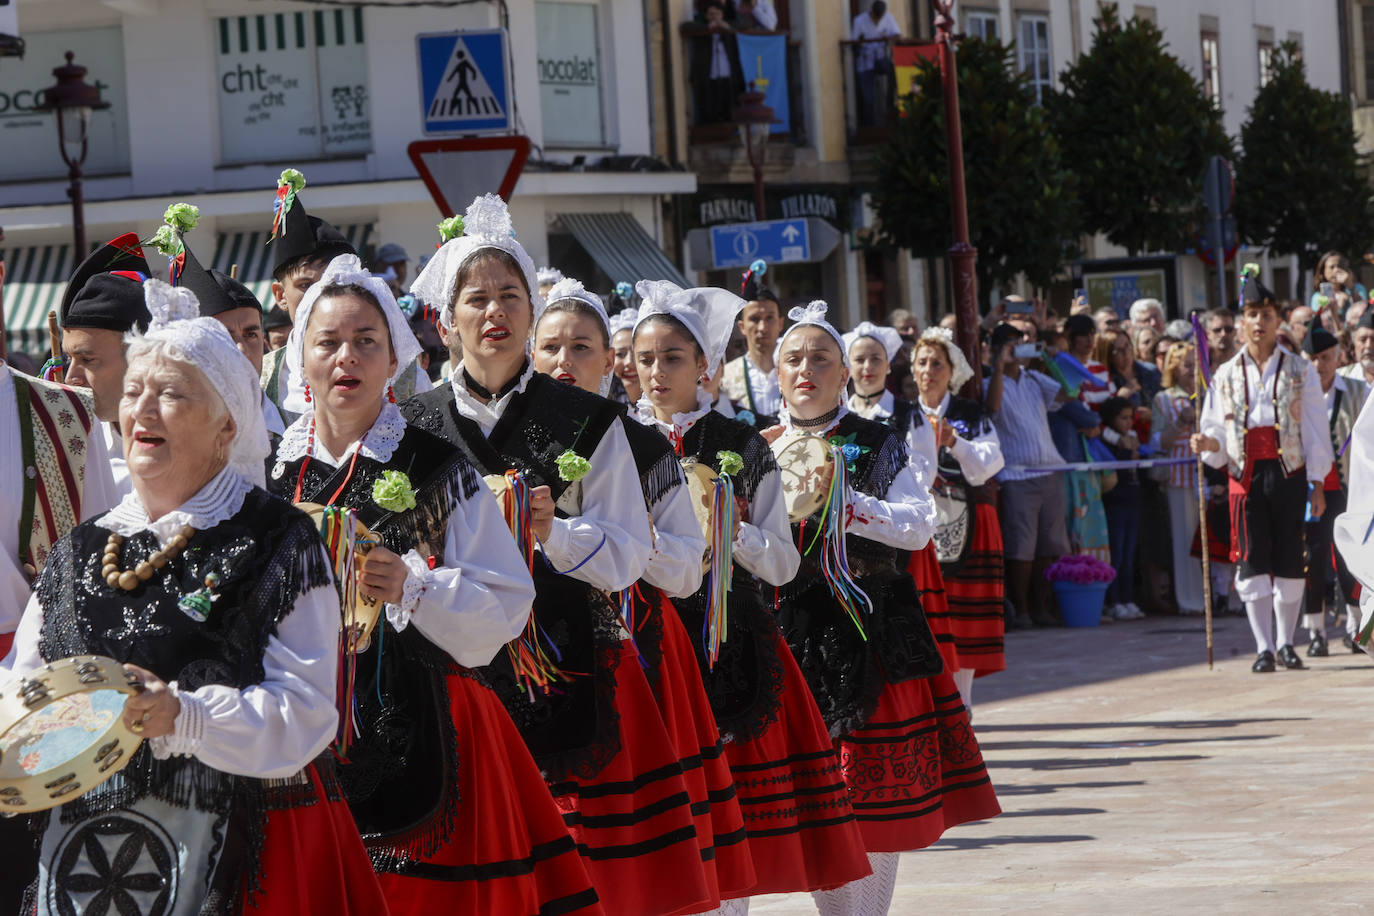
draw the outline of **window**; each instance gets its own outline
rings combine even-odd
[[[974,37],[987,41],[996,41],[999,37],[999,27],[998,14],[992,11],[976,10],[968,10],[965,15],[965,24],[964,29],[967,36]]]
[[[1157,24],[1157,14],[1156,7],[1152,5],[1144,5],[1136,4],[1134,7],[1134,17],[1152,24]]]
[[[1049,38],[1049,18],[1043,15],[1021,14],[1018,19],[1018,69],[1027,76],[1036,104],[1041,103],[1045,91],[1052,87],[1051,56]]]
[[[1217,106],[1221,106],[1220,66],[1219,59],[1219,38],[1217,32],[1205,30],[1201,32],[1202,66],[1202,81],[1205,95]]]
[[[1273,55],[1274,49],[1272,41],[1265,41],[1261,40],[1258,45],[1259,86],[1264,87],[1270,80],[1272,75]]]
[[[1374,99],[1374,3],[1366,3],[1361,5],[1361,37],[1363,50],[1364,72],[1364,101]]]
[[[371,150],[370,105],[362,8],[270,14],[221,18],[215,21],[221,160],[226,163],[315,159],[364,154]]]
[[[605,131],[600,73],[597,8],[596,3],[536,2],[535,13],[538,65],[544,145],[549,146],[582,147],[596,148],[605,145]]]

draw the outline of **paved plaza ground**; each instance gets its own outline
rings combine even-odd
[[[1252,675],[1253,643],[1244,617],[1223,617],[1216,622],[1216,670],[1207,670],[1202,621],[1171,616],[1084,630],[1040,630],[1008,634],[1008,671],[975,682],[975,727],[1004,812],[1000,818],[952,829],[933,848],[903,855],[892,914],[1321,913],[1374,910],[1374,831],[1364,795],[1374,793],[1369,728],[1364,715],[1374,697],[1374,662],[1345,651],[1333,626],[1332,657],[1308,660],[1307,671]],[[761,916],[815,914],[809,895],[758,897],[750,911]]]

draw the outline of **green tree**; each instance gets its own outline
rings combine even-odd
[[[1371,237],[1370,192],[1356,145],[1350,106],[1339,94],[1320,90],[1308,84],[1296,46],[1285,43],[1273,54],[1270,80],[1258,93],[1241,133],[1241,153],[1237,164],[1235,212],[1239,232],[1248,243],[1268,247],[1273,253],[1298,255],[1311,267],[1323,251],[1334,249],[1355,254],[1365,251]]]
[[[1062,166],[1058,145],[1048,128],[1045,112],[1032,102],[1026,79],[1012,67],[1012,47],[972,38],[961,41],[957,54],[967,204],[971,242],[978,248],[977,279],[983,292],[1024,272],[1034,284],[1047,284],[1063,264],[1074,256],[1076,235],[1073,182]],[[934,61],[919,64],[912,95],[907,98],[893,138],[876,152],[875,186],[872,193],[885,241],[911,250],[917,257],[943,256],[952,242],[946,135],[941,73]]]
[[[1134,17],[1122,25],[1115,4],[1101,5],[1091,49],[1060,75],[1062,89],[1045,100],[1068,167],[1077,177],[1084,232],[1102,232],[1133,255],[1148,251],[1179,251],[1189,243],[1201,220],[1201,183],[1207,161],[1213,154],[1230,155],[1230,142],[1223,130],[1220,113],[1206,96],[1200,83],[1167,51],[1161,31],[1151,22]]]

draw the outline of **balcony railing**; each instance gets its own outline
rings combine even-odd
[[[741,61],[731,36],[746,35],[787,35],[785,32],[757,30],[721,33],[722,51],[731,74],[729,78],[711,78],[712,64],[717,63],[716,72],[720,73],[720,61],[714,59],[716,48],[712,40],[716,35],[701,23],[683,23],[680,29],[686,61],[689,141],[693,145],[735,142],[737,131],[732,118],[740,97],[753,81],[753,68]],[[786,76],[789,113],[782,130],[772,133],[771,141],[802,145],[806,142],[805,93],[800,42],[789,38],[786,43]]]

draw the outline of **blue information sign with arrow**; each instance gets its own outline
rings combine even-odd
[[[797,218],[715,226],[710,229],[712,257],[712,270],[745,266],[760,258],[772,264],[811,260],[811,243],[807,219]]]

